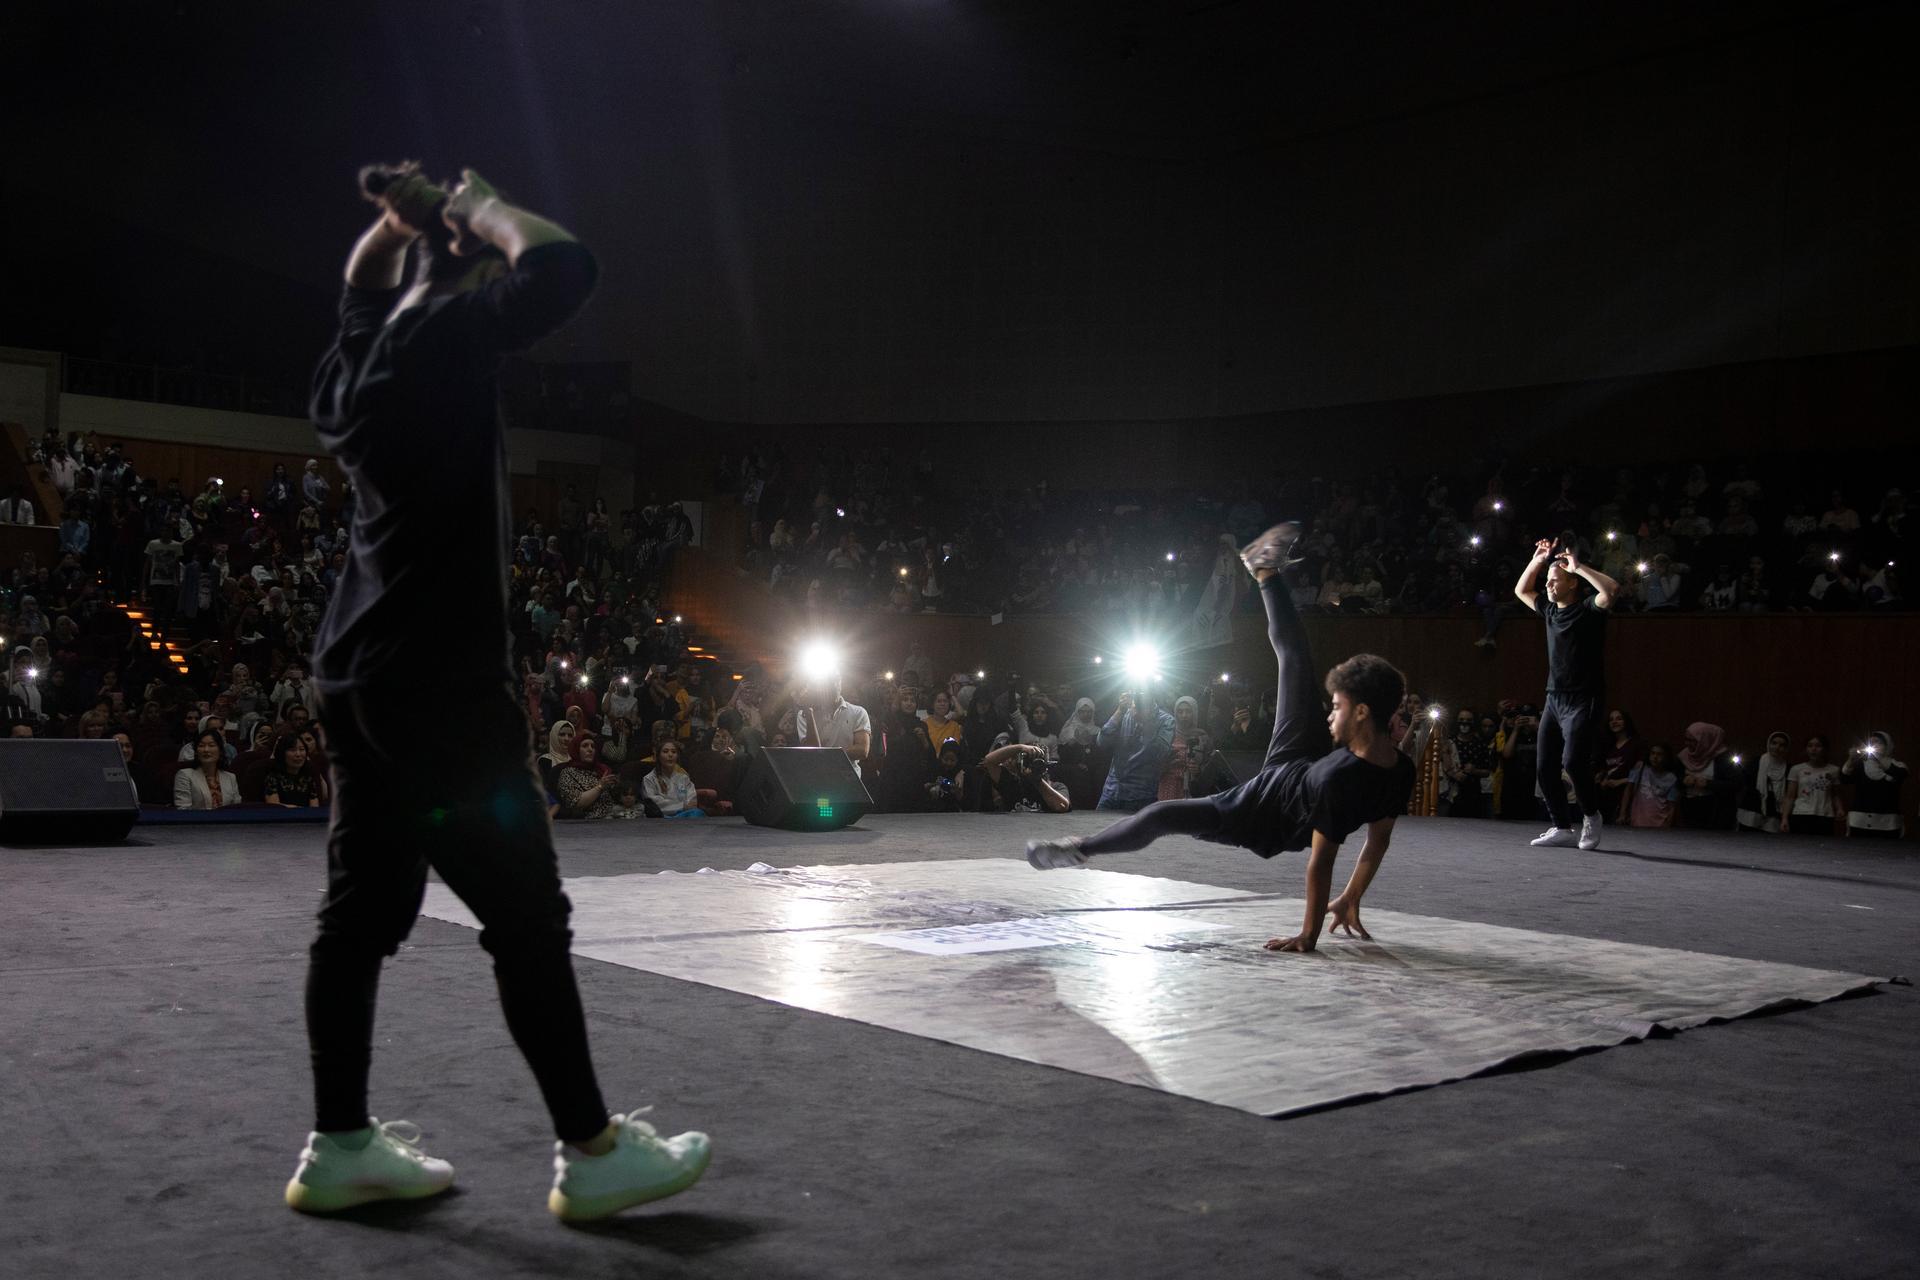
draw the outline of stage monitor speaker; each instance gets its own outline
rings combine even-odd
[[[846,752],[838,748],[766,748],[754,754],[736,799],[736,808],[751,824],[801,831],[836,830],[858,821],[874,804]]]
[[[0,738],[0,844],[83,844],[120,842],[126,838],[138,813],[138,802],[119,744],[113,739],[83,740]]]

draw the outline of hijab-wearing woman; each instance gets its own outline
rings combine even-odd
[[[1694,722],[1686,731],[1685,745],[1679,753],[1682,776],[1681,819],[1686,828],[1726,830],[1732,826],[1740,780],[1739,767],[1732,763],[1731,753],[1726,750],[1724,730],[1720,726],[1704,722]]]
[[[617,806],[611,786],[612,772],[598,757],[598,740],[591,735],[582,733],[574,738],[571,758],[557,773],[557,793],[562,818],[595,818]]]
[[[1060,730],[1059,737],[1061,745],[1079,745],[1089,747],[1096,745],[1100,726],[1095,722],[1095,704],[1091,698],[1082,697],[1077,700],[1072,715]]]
[[[1846,833],[1849,837],[1900,838],[1904,833],[1904,819],[1900,803],[1902,787],[1909,773],[1907,766],[1893,757],[1894,744],[1890,734],[1883,730],[1870,733],[1867,742],[1853,751],[1841,769],[1842,778],[1853,785],[1853,800],[1847,810]]]
[[[1738,828],[1777,834],[1784,820],[1787,776],[1790,768],[1788,756],[1790,738],[1784,730],[1777,730],[1768,735],[1766,751],[1757,758],[1746,772],[1736,817]]]
[[[564,719],[553,724],[548,733],[547,751],[537,757],[537,763],[543,784],[550,795],[557,795],[557,776],[560,770],[571,762],[573,742],[577,731],[575,725]]]

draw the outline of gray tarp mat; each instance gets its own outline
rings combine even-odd
[[[1313,955],[1264,952],[1263,941],[1298,930],[1302,902],[1170,879],[1090,870],[1036,872],[1021,862],[995,859],[570,878],[575,954],[930,1038],[1272,1116],[1460,1079],[1526,1055],[1616,1045],[1652,1032],[1733,1018],[1786,1002],[1819,1002],[1877,982],[1861,975],[1391,912],[1363,912],[1374,942],[1324,937]],[[443,884],[431,884],[424,914],[471,928],[478,922]]]

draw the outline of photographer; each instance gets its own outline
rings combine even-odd
[[[934,776],[925,786],[929,807],[938,812],[959,812],[964,808],[967,794],[967,774],[961,763],[961,749],[957,738],[949,737],[942,742]]]
[[[1504,819],[1533,820],[1539,815],[1537,745],[1539,721],[1534,707],[1525,704],[1515,710],[1502,727],[1501,767],[1502,783],[1500,790],[1499,816]]]
[[[1043,812],[1063,813],[1070,810],[1071,803],[1064,789],[1049,777],[1049,762],[1043,749],[1035,745],[1008,742],[995,747],[980,761],[984,785],[980,788],[979,807],[984,812]]]
[[[1908,767],[1892,757],[1893,741],[1886,731],[1873,731],[1865,744],[1855,747],[1840,771],[1842,778],[1853,785],[1853,802],[1846,812],[1846,834],[1850,837],[1898,839],[1905,833],[1899,796],[1909,772]]]

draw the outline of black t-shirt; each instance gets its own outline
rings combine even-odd
[[[1543,591],[1538,598],[1538,607],[1546,629],[1550,675],[1547,689],[1549,693],[1578,694],[1599,694],[1604,680],[1603,653],[1604,636],[1608,610],[1598,607],[1595,596],[1589,595],[1569,606],[1560,607]]]
[[[346,288],[340,303],[340,333],[315,372],[309,410],[323,442],[358,493],[347,562],[314,643],[313,676],[325,693],[406,678],[510,680],[511,674],[506,554],[511,537],[505,443],[497,405],[497,364],[501,354],[523,349],[563,325],[584,304],[596,277],[596,261],[582,245],[567,241],[527,250],[512,270],[483,288],[429,301],[385,322],[402,291]]]
[[[1245,784],[1212,797],[1222,816],[1222,830],[1210,839],[1240,845],[1264,857],[1310,847],[1315,830],[1339,843],[1370,822],[1405,815],[1416,773],[1412,761],[1401,752],[1390,766],[1375,765],[1341,747],[1318,759],[1298,758],[1263,770]]]

